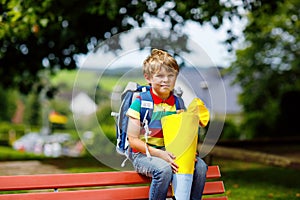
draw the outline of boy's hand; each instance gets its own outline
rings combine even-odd
[[[178,171],[178,167],[179,167],[174,161],[176,157],[171,153],[163,150],[159,150],[159,157],[163,159],[171,165],[173,173],[177,173]]]

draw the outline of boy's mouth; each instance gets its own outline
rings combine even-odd
[[[162,88],[169,88],[171,86],[167,85],[161,85]]]

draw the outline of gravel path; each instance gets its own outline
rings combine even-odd
[[[0,175],[21,175],[40,174],[50,174],[65,173],[64,171],[52,165],[44,164],[46,163],[42,163],[39,161],[34,161],[36,160],[32,161],[8,161],[0,162]]]

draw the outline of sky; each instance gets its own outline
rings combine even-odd
[[[215,65],[224,67],[228,67],[232,58],[232,57],[227,51],[225,44],[221,43],[226,39],[226,33],[225,29],[217,30],[214,29],[208,25],[200,26],[194,22],[191,22],[186,24],[186,32],[190,37],[190,39],[200,46],[207,54]]]
[[[183,31],[189,36],[188,44],[194,53],[182,54],[183,59],[196,66],[203,67],[209,67],[213,66],[228,67],[230,63],[234,59],[233,55],[228,53],[225,44],[222,43],[226,38],[226,27],[230,26],[233,31],[240,34],[242,27],[242,23],[234,22],[234,25],[227,22],[223,27],[218,30],[213,29],[210,25],[205,25],[201,26],[195,22],[190,21],[186,23]],[[162,24],[161,21],[154,19],[148,19],[146,23],[145,27],[131,30],[128,32],[121,33],[121,43],[123,51],[117,56],[112,53],[105,53],[100,49],[95,53],[91,53],[87,55],[80,56],[78,65],[82,68],[86,67],[89,68],[104,68],[102,67],[110,68],[124,66],[141,67],[144,59],[149,55],[149,51],[140,52],[138,44],[134,40],[137,35],[143,35],[145,30],[154,29],[162,29],[162,35],[164,28],[166,31],[166,24]],[[103,41],[102,46],[104,44],[109,41]]]

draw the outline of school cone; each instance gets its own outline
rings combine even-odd
[[[167,116],[162,118],[162,126],[164,135],[164,139],[166,150],[173,153],[176,157],[175,162],[179,167],[178,169],[178,173],[174,174],[172,183],[173,193],[176,199],[177,200],[186,200],[190,199],[190,193],[192,185],[195,160],[196,148],[197,150],[198,133],[199,123],[201,126],[200,114],[200,110],[204,111],[206,109],[203,108],[204,104],[199,98],[195,98],[188,107],[187,111],[177,114]],[[209,117],[209,115],[205,114]]]

